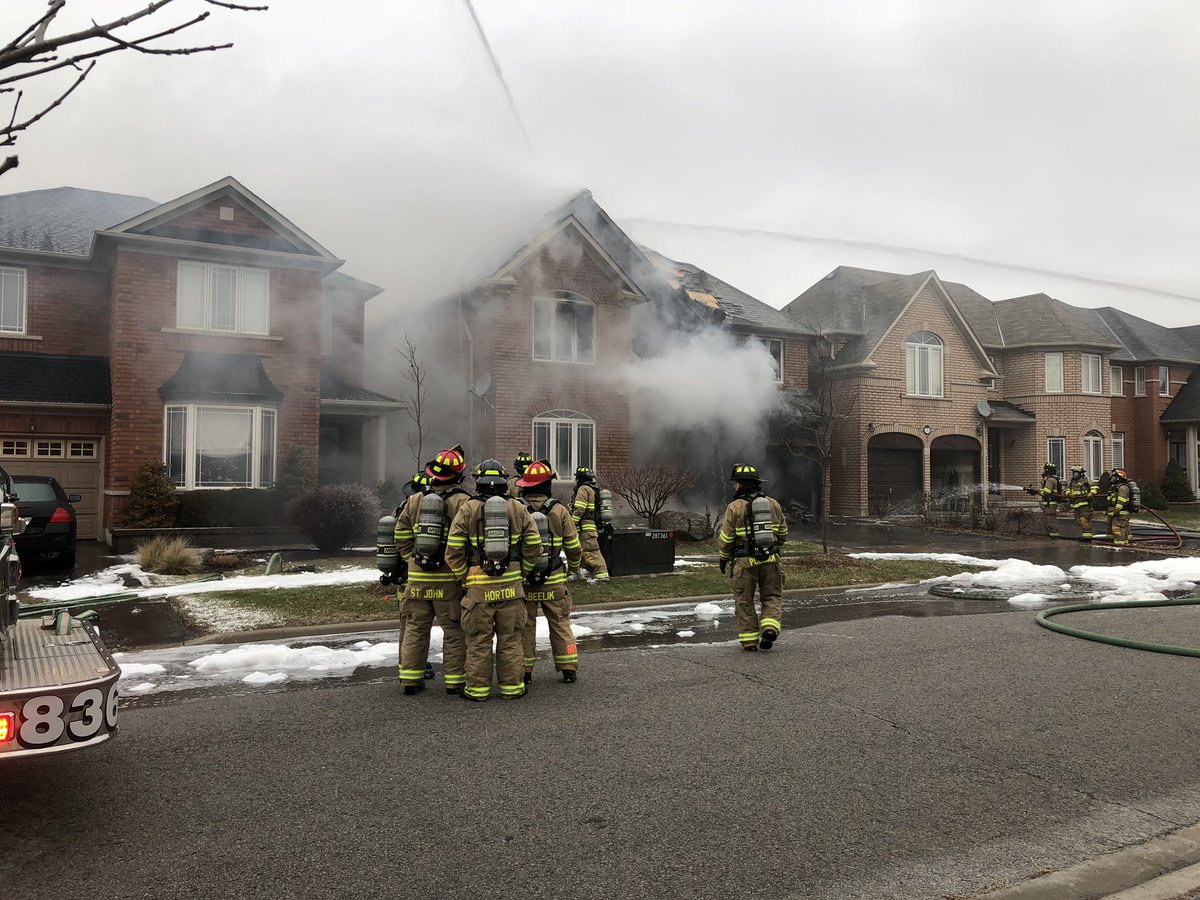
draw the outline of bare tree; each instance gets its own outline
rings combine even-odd
[[[206,21],[212,9],[205,9],[168,25],[161,14],[158,20],[166,27],[156,30],[145,21],[172,5],[176,0],[141,1],[124,15],[101,22],[91,19],[89,27],[63,33],[54,33],[60,15],[68,5],[68,0],[48,0],[46,9],[0,49],[0,93],[13,94],[10,118],[6,126],[0,119],[0,146],[14,146],[19,135],[63,103],[92,72],[99,57],[122,51],[131,51],[148,55],[177,56],[228,49],[232,43],[172,46],[163,42]],[[38,103],[33,112],[23,114],[21,107],[25,92],[25,84],[60,70],[70,70],[71,80],[54,99]],[[195,7],[209,7],[246,12],[263,11],[268,7],[229,0],[187,0]],[[18,166],[18,156],[10,155],[0,163],[0,174]]]
[[[853,414],[858,402],[859,392],[857,387],[851,388],[836,378],[836,344],[818,327],[809,325],[816,335],[810,346],[809,367],[809,387],[813,400],[813,408],[790,429],[784,443],[787,450],[796,456],[815,456],[821,470],[822,482],[821,504],[822,544],[824,553],[828,554],[829,525],[832,491],[831,462],[842,424]]]
[[[424,442],[424,387],[426,379],[426,373],[419,357],[417,348],[406,332],[403,348],[398,350],[405,362],[403,376],[410,385],[405,412],[413,427],[406,433],[406,440],[414,458],[414,467],[420,469],[424,462],[423,446]]]
[[[651,466],[635,467],[608,474],[604,480],[607,486],[626,501],[636,514],[647,519],[648,527],[655,528],[658,516],[672,495],[696,485],[698,477],[694,470],[675,464]]]

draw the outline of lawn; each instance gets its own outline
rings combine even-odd
[[[393,619],[398,615],[398,603],[377,584],[366,584],[235,591],[205,594],[205,599],[267,614],[280,625],[309,625]],[[972,569],[964,565],[921,561],[858,560],[841,554],[809,554],[784,559],[785,589],[829,587],[888,582],[915,581]],[[572,584],[572,593],[576,606],[610,602],[624,602],[722,594],[729,594],[729,579],[721,575],[715,563],[687,567],[670,575],[624,577],[598,585]]]
[[[1157,511],[1166,521],[1177,527],[1200,530],[1200,502],[1191,504],[1173,504],[1169,510]],[[1135,515],[1136,518],[1142,518],[1148,521],[1156,521],[1153,516],[1144,512]]]

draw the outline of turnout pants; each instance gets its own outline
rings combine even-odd
[[[586,524],[580,526],[579,533],[582,551],[582,565],[592,572],[594,577],[598,580],[604,581],[608,580],[609,576],[606,563],[599,547],[598,533],[594,526],[590,527]]]
[[[422,681],[429,654],[430,636],[434,619],[443,628],[443,677],[447,687],[461,686],[465,681],[465,643],[460,623],[462,590],[456,581],[410,582],[406,588],[401,613],[400,680],[404,683]]]
[[[571,600],[565,585],[550,586],[526,586],[526,600],[527,620],[522,633],[524,672],[532,672],[536,662],[536,619],[539,613],[547,619],[553,657],[556,671],[576,671],[578,667],[578,658],[576,642],[570,622]]]
[[[778,634],[782,629],[783,581],[781,569],[777,561],[760,563],[752,558],[736,558],[733,563],[732,585],[740,644],[745,648],[757,647],[762,632],[769,629]],[[761,606],[761,618],[755,606],[754,598],[757,589]]]
[[[1091,509],[1090,504],[1073,508],[1073,512],[1076,523],[1081,530],[1082,538],[1089,541],[1093,536],[1091,524]]]
[[[473,699],[486,699],[490,696],[494,657],[501,697],[520,697],[525,693],[522,647],[522,632],[527,620],[525,601],[519,584],[506,586],[516,594],[513,598],[491,601],[483,599],[490,592],[487,583],[469,586],[462,602],[461,624],[466,640],[466,680],[464,692]],[[493,636],[497,644],[493,655]],[[472,574],[478,574],[478,569],[472,569]]]
[[[1044,525],[1047,536],[1054,537],[1059,537],[1058,526],[1058,508],[1057,504],[1043,504],[1042,511]]]
[[[1127,512],[1112,513],[1109,518],[1109,530],[1114,545],[1128,545],[1130,538],[1130,514]]]

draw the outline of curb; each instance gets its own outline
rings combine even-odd
[[[399,629],[399,619],[382,619],[368,621],[279,627],[204,635],[184,641],[182,646],[214,644],[245,643],[319,635],[350,634]],[[575,612],[644,608],[716,602],[731,599],[731,593],[721,594],[620,601],[576,605]],[[784,598],[797,598],[825,593],[877,587],[888,582],[783,590]]]
[[[1142,844],[1124,848],[1009,888],[977,896],[979,900],[1092,900],[1097,897],[1112,900],[1175,900],[1200,886],[1200,823],[1156,837]]]

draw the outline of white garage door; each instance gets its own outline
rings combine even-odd
[[[77,537],[81,539],[99,539],[101,484],[100,443],[99,438],[82,438],[71,436],[35,435],[31,436],[0,436],[0,463],[10,474],[50,476],[58,480],[67,494],[80,494],[81,501],[74,504],[77,514]]]

